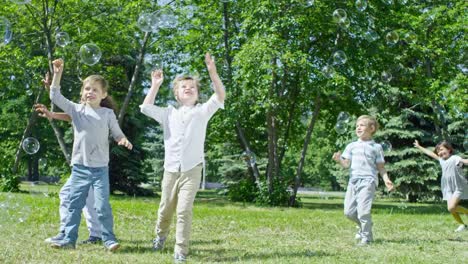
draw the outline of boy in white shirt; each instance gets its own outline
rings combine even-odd
[[[170,107],[159,107],[154,105],[154,100],[163,81],[163,73],[160,69],[152,72],[152,86],[140,108],[142,113],[156,120],[163,127],[165,152],[164,173],[161,186],[162,192],[161,199],[155,231],[157,235],[153,242],[153,250],[161,250],[168,235],[174,211],[176,211],[177,218],[176,233],[176,242],[174,250],[174,257],[176,261],[185,261],[188,254],[188,249],[192,219],[192,212],[194,200],[200,184],[202,167],[204,160],[204,144],[207,126],[209,120],[219,108],[224,109],[225,90],[218,75],[214,61],[210,54],[206,52],[205,61],[214,89],[214,93],[206,103],[197,104],[199,93],[199,81],[192,77],[179,77],[174,80],[173,87],[173,92],[180,106],[179,108]]]

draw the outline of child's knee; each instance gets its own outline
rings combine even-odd
[[[456,211],[456,206],[452,205],[448,205],[447,210],[451,213],[455,213]]]

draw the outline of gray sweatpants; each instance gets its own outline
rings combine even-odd
[[[356,179],[350,179],[348,185],[346,194],[344,202],[344,212],[345,216],[358,225],[360,229],[359,230],[362,239],[364,239],[370,242],[373,241],[371,211],[372,204],[374,197],[376,188],[376,184],[374,179],[360,178]]]

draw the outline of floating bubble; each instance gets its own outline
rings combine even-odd
[[[347,56],[346,55],[343,51],[339,50],[335,52],[334,51],[333,58],[333,63],[338,65],[345,64],[347,60]]]
[[[335,125],[335,131],[339,134],[345,134],[347,131],[348,127],[347,123],[346,123],[342,121],[338,121]]]
[[[440,123],[445,124],[446,122],[446,112],[442,105],[436,104],[434,107],[434,111],[437,117],[440,122]]]
[[[333,78],[335,74],[335,70],[331,65],[327,65],[322,68],[322,73],[328,78]]]
[[[343,9],[336,9],[332,14],[334,22],[339,23],[343,21],[347,18],[347,14],[345,10]]]
[[[385,4],[386,3],[387,5],[391,5],[394,4],[394,0],[383,0]]]
[[[347,112],[340,112],[337,117],[337,122],[341,122],[348,123],[350,122],[350,114]]]
[[[70,42],[70,38],[67,32],[58,32],[56,35],[56,44],[59,46],[64,47],[68,45],[71,41]]]
[[[386,40],[387,44],[391,45],[395,45],[399,40],[399,36],[397,32],[395,31],[391,31],[387,33],[385,39],[386,37]]]
[[[381,141],[381,145],[384,152],[390,152],[392,150],[392,146],[391,142],[387,141],[383,141],[382,143]]]
[[[350,18],[343,18],[345,19],[341,20],[340,19],[339,26],[344,29],[348,29],[350,27],[350,23],[351,23],[349,19]]]
[[[383,71],[381,74],[381,78],[384,83],[389,83],[391,81],[393,77],[391,73],[387,71]]]
[[[0,38],[1,36],[0,43],[0,47],[7,44],[11,41],[12,37],[11,25],[10,21],[6,18],[2,16],[0,16]]]
[[[9,0],[12,2],[18,4],[28,4],[32,1],[30,0]]]
[[[410,44],[415,44],[417,41],[417,35],[415,33],[411,31],[412,32],[407,32],[404,37],[405,41]]]
[[[308,7],[313,6],[315,1],[313,0],[307,0],[306,3],[307,8]]]
[[[82,62],[90,66],[94,65],[99,62],[100,59],[102,55],[100,48],[96,45],[92,43],[88,43],[83,45],[82,45],[79,51],[79,54]]]
[[[379,40],[379,36],[374,30],[370,29],[369,30],[365,32],[364,37],[368,42],[372,42],[377,40],[378,38]]]
[[[403,5],[406,5],[408,2],[408,0],[399,0],[399,3]]]
[[[168,29],[172,29],[177,27],[178,25],[178,19],[177,17],[171,9],[163,9],[157,14],[158,16],[158,20],[157,25],[159,28]]]
[[[247,163],[250,167],[253,167],[256,163],[256,157],[255,153],[249,150],[247,150],[243,152],[241,156],[241,159]]]
[[[466,74],[464,75],[468,74],[468,68],[465,64],[461,63],[462,64],[457,64],[457,68],[464,74]]]
[[[47,165],[47,159],[45,158],[39,158],[38,163],[39,166],[43,168],[45,168]]]
[[[358,10],[362,12],[362,11],[366,10],[367,6],[368,5],[367,0],[356,0],[355,5]]]
[[[29,89],[26,89],[26,93],[28,96],[32,96],[33,95],[33,91]]]
[[[29,137],[25,139],[24,139],[22,143],[22,147],[23,149],[26,153],[31,155],[37,153],[40,147],[39,141],[33,137]]]
[[[157,30],[158,19],[154,13],[141,13],[137,21],[137,26],[144,32],[151,32]]]

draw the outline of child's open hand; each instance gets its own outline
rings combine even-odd
[[[121,139],[118,143],[119,146],[123,146],[130,150],[133,148],[133,145],[129,142],[127,138],[125,138],[125,137]]]
[[[44,79],[42,79],[42,82],[46,90],[49,91],[51,83],[49,72],[48,71],[45,75]]]
[[[386,186],[388,191],[390,192],[394,190],[394,188],[395,188],[393,183],[389,180],[384,180],[384,182]]]
[[[216,66],[215,64],[214,57],[211,56],[210,53],[207,52],[205,55],[205,62],[207,66],[208,71],[210,72],[215,71],[216,73]]]
[[[160,87],[164,79],[163,71],[161,70],[156,70],[151,73],[152,83],[152,87]]]
[[[413,143],[415,147],[420,147],[420,145],[417,139],[416,141],[415,139],[414,143]]]
[[[338,162],[340,161],[341,157],[341,152],[339,151],[337,152],[335,152],[332,157],[332,159]]]
[[[52,62],[53,66],[54,74],[57,73],[61,74],[63,71],[64,63],[63,59],[57,59]]]
[[[35,107],[35,111],[38,112],[38,115],[45,118],[52,119],[52,114],[45,105],[41,104],[35,104],[34,107]]]

